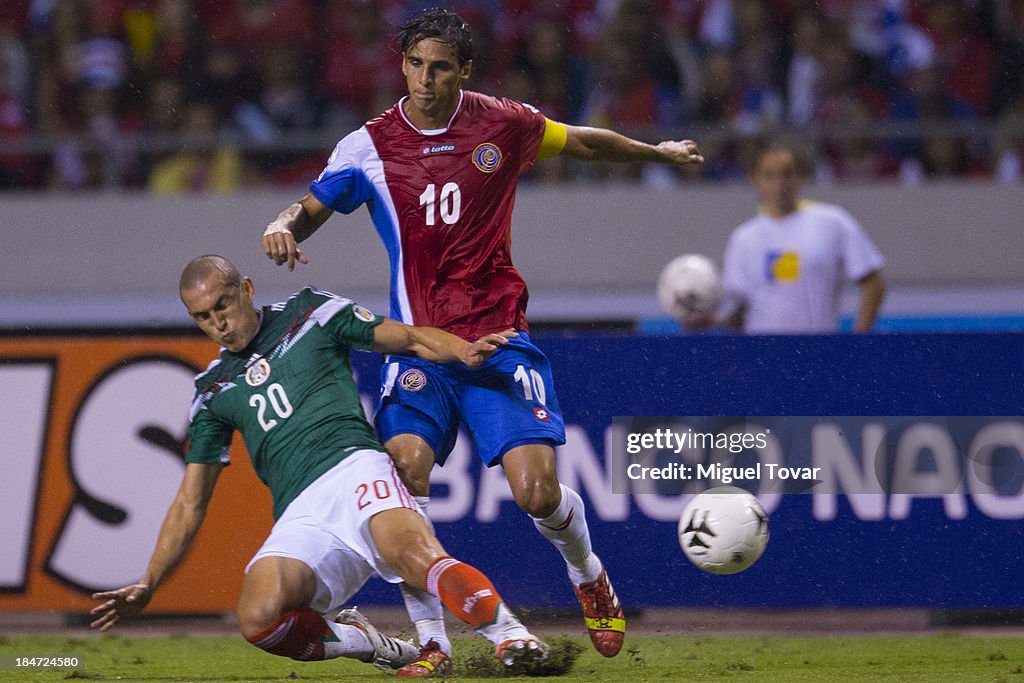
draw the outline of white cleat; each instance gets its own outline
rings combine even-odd
[[[337,623],[353,626],[363,631],[366,635],[373,649],[373,653],[370,659],[366,660],[376,668],[388,672],[398,669],[415,660],[419,653],[419,648],[410,642],[382,634],[370,623],[364,615],[355,608],[348,608],[341,611],[334,620]]]
[[[525,637],[506,640],[497,647],[496,655],[505,667],[514,673],[530,672],[547,660],[549,649],[548,645],[531,635]]]

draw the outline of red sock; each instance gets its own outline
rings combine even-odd
[[[442,602],[452,614],[476,629],[486,625],[495,620],[498,608],[502,601],[500,596],[488,578],[476,568],[447,556],[438,559],[428,569],[426,580],[427,591],[440,598]]]
[[[337,638],[320,615],[310,608],[306,607],[283,615],[273,624],[259,633],[246,638],[248,642],[269,653],[302,661],[324,660],[324,641]]]

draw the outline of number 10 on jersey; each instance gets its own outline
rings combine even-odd
[[[430,183],[419,197],[420,206],[425,208],[425,225],[430,226],[436,226],[438,213],[442,221],[447,225],[453,225],[459,220],[461,209],[461,191],[457,183],[453,182],[445,183],[438,194],[435,183]]]
[[[518,365],[513,377],[522,387],[526,401],[532,401],[536,400],[540,405],[546,405],[546,391],[542,376],[536,369],[530,368],[528,369],[522,365]]]

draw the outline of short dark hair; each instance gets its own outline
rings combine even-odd
[[[452,49],[459,61],[461,67],[473,59],[472,37],[469,25],[457,14],[448,9],[434,8],[427,10],[400,27],[397,39],[403,55],[423,39],[435,39]]]
[[[197,288],[213,273],[219,274],[223,284],[228,287],[239,286],[242,278],[236,267],[224,257],[212,254],[208,254],[195,258],[189,262],[181,274],[179,282],[179,292]]]

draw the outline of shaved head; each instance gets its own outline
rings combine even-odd
[[[229,351],[238,352],[246,347],[258,331],[260,316],[253,303],[254,289],[252,282],[248,277],[243,277],[232,263],[223,257],[216,255],[205,255],[193,259],[182,272],[179,283],[179,295],[191,318],[206,335]]]
[[[241,282],[241,275],[237,268],[224,257],[217,255],[203,255],[192,260],[184,269],[179,280],[179,293],[202,287],[211,276],[217,273],[222,284],[226,287],[232,287],[239,286]]]

